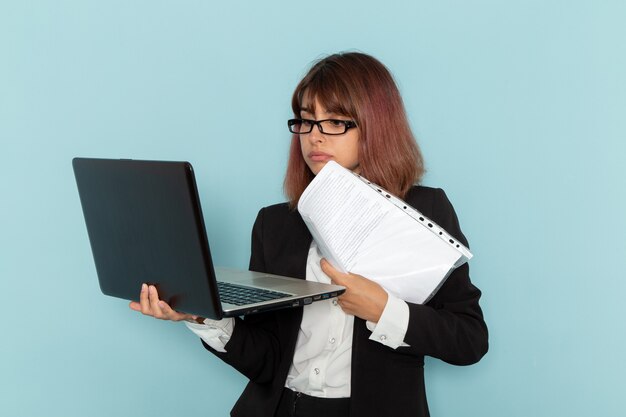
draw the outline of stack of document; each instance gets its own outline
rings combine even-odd
[[[406,301],[419,304],[427,302],[436,292],[454,269],[468,261],[472,256],[471,252],[442,228],[405,202],[358,175],[342,167],[333,161],[329,161],[308,186],[299,200],[298,209],[323,255],[336,269],[361,275],[378,283],[389,292]]]

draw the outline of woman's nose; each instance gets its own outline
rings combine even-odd
[[[319,142],[324,140],[325,138],[324,134],[322,133],[321,128],[319,124],[315,124],[317,125],[314,125],[310,133],[308,134],[309,138],[312,142]]]

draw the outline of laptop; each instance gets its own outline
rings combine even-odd
[[[101,291],[106,295],[138,301],[142,282],[156,285],[160,297],[175,310],[208,318],[217,319],[266,311],[280,308],[297,307],[338,296],[345,291],[345,287],[257,272],[224,268],[214,268],[192,165],[187,162],[153,161],[73,158],[73,167]]]

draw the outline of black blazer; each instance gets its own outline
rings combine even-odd
[[[423,372],[424,356],[428,355],[456,365],[467,365],[477,362],[488,350],[488,333],[479,305],[480,291],[470,282],[468,265],[464,264],[452,273],[434,297],[425,305],[408,303],[410,314],[405,341],[409,346],[392,349],[369,339],[370,332],[362,319],[355,318],[353,336],[351,379],[351,416],[357,417],[405,416],[416,417],[429,415],[426,398]],[[233,417],[273,417],[293,358],[303,308],[296,308],[246,316],[243,320],[237,318],[233,334],[225,347],[227,353],[216,352],[205,343],[205,347],[251,380],[230,413]],[[312,238],[299,213],[283,203],[261,209],[253,227],[250,269],[259,271],[305,279],[306,263]],[[467,245],[458,223],[457,217],[443,190],[418,186],[414,186],[404,200],[441,226],[457,239]]]

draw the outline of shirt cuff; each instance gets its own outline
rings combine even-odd
[[[205,319],[203,324],[195,323],[186,321],[185,323],[188,328],[199,337],[208,345],[215,350],[219,352],[226,353],[225,346],[228,342],[234,330],[235,321],[234,318],[227,318],[220,320]]]
[[[395,349],[399,347],[410,347],[404,341],[408,327],[409,317],[409,308],[406,302],[395,296],[388,293],[388,298],[387,303],[377,324],[367,320],[366,326],[372,333],[369,339]]]

